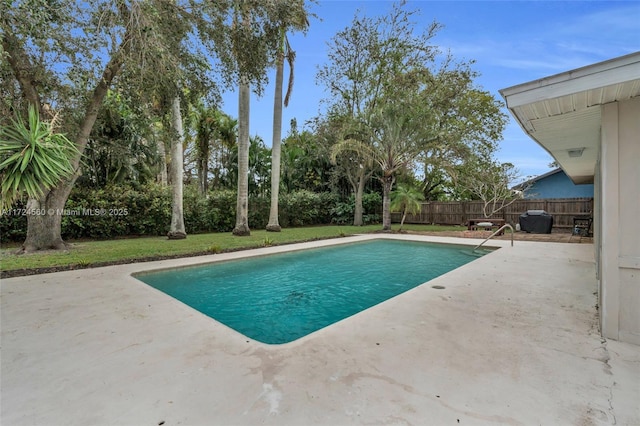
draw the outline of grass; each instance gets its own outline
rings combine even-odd
[[[14,254],[19,244],[3,245],[0,251],[0,268],[2,272],[10,271],[59,268],[64,269],[84,268],[114,263],[124,263],[161,258],[208,254],[321,239],[334,238],[356,234],[375,232],[381,230],[381,225],[369,225],[364,227],[344,226],[325,226],[302,228],[288,228],[279,233],[266,232],[265,230],[252,230],[249,237],[237,237],[229,233],[196,234],[190,235],[185,240],[169,240],[165,237],[148,237],[98,241],[83,241],[71,242],[71,248],[66,251],[48,251],[19,255]],[[419,232],[458,231],[466,228],[451,226],[413,225],[405,225],[402,231]]]

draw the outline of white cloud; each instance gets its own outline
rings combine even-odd
[[[573,35],[583,35],[590,34],[597,38],[614,39],[621,36],[627,39],[630,33],[638,33],[639,30],[638,23],[640,19],[640,4],[634,2],[630,2],[621,7],[615,7],[586,14],[578,17],[571,22],[558,27],[557,32],[561,34]]]
[[[496,33],[489,34],[484,37],[458,40],[443,40],[443,46],[448,46],[456,57],[474,58],[485,66],[493,66],[516,71],[527,70],[531,75],[545,76],[552,72],[562,72],[640,50],[640,3],[635,3],[616,8],[617,4],[607,5],[608,9],[582,14],[578,10],[573,15],[571,22],[561,17],[552,17],[536,26],[524,25],[521,29],[516,25],[503,33],[501,37],[496,37]]]

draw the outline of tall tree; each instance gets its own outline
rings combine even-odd
[[[329,43],[328,63],[322,66],[317,73],[316,79],[328,89],[330,98],[325,101],[329,103],[329,113],[320,128],[323,135],[333,134],[336,140],[353,139],[362,139],[363,135],[358,130],[355,124],[358,116],[370,105],[374,105],[380,92],[383,80],[373,78],[371,74],[376,64],[372,49],[377,41],[376,37],[377,27],[380,22],[364,17],[355,16],[350,26],[337,33]],[[360,227],[363,223],[363,214],[362,199],[366,182],[372,175],[374,171],[372,163],[357,151],[343,151],[333,156],[333,162],[337,166],[335,170],[341,173],[350,184],[355,195],[355,207],[353,224]]]
[[[242,52],[244,47],[242,41],[246,42],[252,34],[252,20],[255,16],[248,1],[240,1],[234,18],[236,27],[241,29],[238,39],[239,40],[234,47],[238,61],[238,67],[240,73],[238,95],[238,137],[237,142],[238,164],[237,187],[236,222],[232,234],[238,236],[250,236],[250,229],[248,223],[248,181],[250,130],[250,82],[248,77],[243,71],[246,64],[243,60]],[[240,14],[242,23],[237,21]]]
[[[456,63],[450,55],[442,55],[430,41],[441,26],[434,22],[423,34],[415,35],[413,19],[415,13],[403,9],[404,3],[394,5],[390,13],[374,20],[356,16],[352,25],[335,37],[335,64],[328,66],[319,77],[328,82],[337,100],[337,110],[346,117],[342,141],[335,145],[332,155],[334,159],[346,152],[354,152],[368,159],[374,166],[383,188],[383,230],[390,230],[390,194],[397,174],[400,170],[413,168],[420,156],[434,147],[447,148],[455,143],[468,142],[492,145],[500,138],[506,119],[500,108],[501,104],[488,93],[474,87],[473,80],[476,76],[467,62]]]
[[[237,183],[237,129],[238,121],[226,114],[221,114],[217,125],[218,129],[219,138],[217,146],[217,163],[214,169],[214,185],[229,188],[235,187]]]
[[[171,225],[168,234],[168,239],[182,239],[186,238],[186,233],[184,224],[183,205],[183,147],[184,135],[182,119],[182,115],[180,107],[180,97],[176,94],[173,98],[171,105],[171,129],[172,133],[171,152],[171,166],[172,208]]]
[[[194,141],[199,192],[203,195],[207,193],[209,186],[209,172],[212,171],[214,187],[227,183],[230,170],[238,167],[230,164],[231,157],[230,153],[236,149],[237,129],[237,121],[218,109],[201,103],[196,105],[194,113],[195,133]],[[237,185],[235,177],[232,185]],[[210,169],[210,161],[214,163]]]
[[[234,42],[232,46],[232,51],[236,57],[239,76],[238,151],[238,186],[236,220],[233,234],[240,236],[250,235],[250,230],[248,224],[248,174],[249,128],[249,106],[250,84],[254,83],[246,69],[255,68],[257,63],[263,69],[275,56],[279,44],[282,27],[287,28],[295,24],[298,16],[306,16],[304,1],[300,0],[291,1],[279,0],[268,2],[257,0],[238,0],[236,4],[236,14],[234,20]],[[256,93],[261,94],[261,88],[260,79],[255,86]],[[247,51],[253,53],[248,56]]]
[[[246,236],[250,235],[250,231],[248,223],[248,173],[249,151],[249,131],[250,109],[250,86],[247,77],[242,77],[240,82],[239,93],[238,128],[238,180],[237,193],[236,216],[236,223],[232,233],[237,236]]]
[[[279,28],[279,41],[277,47],[275,62],[276,68],[274,100],[273,126],[271,172],[271,191],[270,214],[266,230],[273,232],[281,232],[279,221],[278,209],[280,182],[281,150],[282,128],[283,98],[284,60],[289,64],[289,77],[287,91],[284,100],[284,107],[287,107],[293,89],[295,52],[291,48],[287,35],[288,27],[286,16],[290,6],[283,4],[282,16]],[[304,8],[298,8],[299,14],[294,19],[293,30],[305,30],[310,25]]]
[[[47,62],[50,53],[68,59],[73,66],[67,68],[72,69],[71,81],[83,77],[94,83],[92,88],[87,87],[86,106],[75,128],[75,141],[78,153],[71,161],[72,169],[79,171],[80,161],[107,90],[122,67],[137,40],[135,30],[136,21],[142,10],[139,3],[134,2],[129,5],[119,1],[114,7],[105,6],[102,12],[105,24],[112,27],[91,29],[87,26],[84,37],[72,33],[82,18],[92,21],[93,17],[85,16],[81,8],[69,1],[54,5],[44,1],[2,2],[3,8],[0,14],[0,27],[2,31],[2,46],[5,57],[21,90],[24,100],[39,107],[41,116],[48,97],[57,97],[56,102],[65,102],[60,98],[71,91],[56,81],[57,73]],[[61,237],[62,210],[79,173],[75,173],[38,197],[30,198],[27,204],[29,210],[41,210],[52,213],[44,215],[27,215],[28,226],[26,239],[22,249],[27,252],[46,248],[61,249],[66,247]],[[89,51],[101,41],[110,50],[107,59],[99,68],[87,69],[83,62],[93,65],[97,59],[96,52]],[[84,40],[87,44],[82,46]]]
[[[261,30],[250,33],[242,43],[241,62],[231,47],[242,32],[233,26],[232,13],[237,2],[242,1],[253,9],[268,10],[273,3],[256,0],[223,0],[206,2],[151,0],[94,0],[87,2],[68,0],[9,0],[0,2],[0,34],[2,63],[0,67],[0,92],[11,95],[13,111],[25,111],[27,102],[36,105],[42,117],[46,117],[47,106],[62,112],[63,121],[61,129],[76,145],[79,153],[71,160],[75,173],[38,198],[29,200],[30,207],[61,212],[72,188],[81,171],[82,158],[98,114],[109,87],[115,84],[129,88],[131,93],[140,93],[142,104],[151,100],[160,89],[178,81],[188,82],[188,87],[196,93],[209,93],[211,98],[219,98],[219,82],[228,88],[238,83],[240,72],[259,88],[265,79],[265,70],[268,65],[266,43],[274,37],[263,37],[267,32],[274,33],[268,18]],[[28,229],[23,251],[30,251],[47,248],[66,248],[61,236],[61,214],[28,217]],[[19,91],[21,97],[12,96]]]
[[[270,184],[271,174],[271,151],[259,136],[250,137],[249,156],[249,167],[248,171],[249,177],[249,192],[250,196],[258,196],[262,197],[266,196]]]
[[[373,165],[370,159],[357,151],[350,150],[341,152],[332,158],[334,176],[335,180],[346,179],[351,188],[351,193],[355,194],[354,201],[354,209],[353,226],[361,226],[364,224],[363,217],[363,201],[364,191],[367,183],[375,172]],[[323,120],[316,120],[316,124],[315,131],[326,144],[330,147],[346,137],[351,138],[357,138],[360,136],[355,132],[348,129],[354,118],[329,112],[327,119]]]
[[[219,112],[216,108],[206,107],[203,105],[198,105],[195,113],[197,117],[195,118],[196,124],[195,146],[196,150],[196,164],[198,179],[198,188],[201,195],[206,194],[208,189],[209,161],[212,144],[217,138],[218,130],[218,116]]]

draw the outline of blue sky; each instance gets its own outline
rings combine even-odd
[[[627,54],[640,50],[640,1],[408,1],[406,8],[420,11],[416,21],[418,30],[435,20],[445,26],[432,41],[443,50],[449,49],[456,59],[475,60],[474,69],[482,74],[475,83],[502,100],[498,90],[504,88]],[[322,87],[316,86],[315,79],[318,66],[327,62],[327,42],[339,31],[350,25],[357,10],[367,16],[378,16],[390,11],[393,1],[331,1],[319,0],[318,4],[312,4],[311,9],[320,19],[312,19],[310,28],[306,36],[299,34],[290,36],[290,43],[297,54],[295,66],[295,85],[290,104],[283,112],[283,138],[288,133],[290,120],[295,117],[300,128],[308,120],[320,113],[321,99],[327,96]],[[501,161],[514,163],[523,176],[535,176],[546,172],[552,159],[546,152],[527,136],[509,114],[510,120],[496,157]],[[252,97],[250,135],[260,135],[270,147],[272,128],[273,84],[268,84],[262,98]],[[237,118],[237,93],[226,93],[221,110]],[[269,78],[271,82],[275,73],[271,72]]]

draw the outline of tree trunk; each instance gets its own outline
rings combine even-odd
[[[154,136],[156,140],[158,150],[158,154],[160,161],[160,169],[159,173],[156,178],[159,183],[163,186],[167,186],[168,184],[167,160],[166,156],[166,152],[164,144],[164,141],[159,138],[155,136],[156,131],[154,129]]]
[[[198,177],[198,188],[201,195],[206,195],[207,190],[208,162],[208,154],[207,157],[199,159],[197,163],[198,165],[197,169]]]
[[[106,68],[100,81],[94,90],[76,139],[78,153],[71,163],[76,172],[67,180],[63,180],[54,188],[45,192],[39,200],[31,199],[27,203],[44,214],[27,216],[27,235],[20,251],[26,253],[46,249],[66,249],[67,247],[61,236],[61,221],[64,207],[75,182],[80,174],[80,164],[82,156],[88,142],[89,136],[111,81],[123,63],[112,59]]]
[[[184,239],[187,235],[185,231],[183,211],[183,133],[182,118],[180,108],[180,98],[176,95],[173,100],[171,109],[172,131],[173,135],[171,145],[171,172],[172,194],[172,211],[171,226],[168,235],[168,239]]]
[[[206,197],[206,195],[208,191],[208,187],[209,157],[209,150],[207,150],[207,155],[203,160],[203,193]]]
[[[71,163],[76,172],[72,177],[59,183],[55,188],[45,192],[39,200],[31,199],[27,203],[40,211],[41,215],[28,215],[27,220],[27,235],[20,252],[31,252],[43,249],[65,249],[66,245],[61,238],[61,227],[62,211],[77,178],[80,174],[80,163],[92,129],[109,87],[124,63],[124,59],[130,48],[131,33],[128,27],[125,35],[119,46],[118,50],[112,55],[94,89],[89,99],[76,139],[78,153]],[[34,74],[32,65],[24,60],[27,56],[17,39],[7,38],[13,34],[6,33],[2,40],[3,49],[8,52],[8,58],[21,58],[20,62],[9,62],[20,84],[24,95],[27,100],[33,102],[38,102],[37,106],[42,112],[42,107],[35,83],[31,77],[25,78]]]
[[[363,194],[365,186],[366,181],[365,176],[365,172],[363,168],[360,168],[358,174],[358,183],[355,198],[354,219],[353,226],[363,226]]]
[[[279,217],[278,209],[279,197],[280,173],[281,149],[281,135],[283,104],[282,100],[284,65],[284,52],[278,52],[276,64],[276,73],[274,101],[273,129],[272,146],[271,179],[271,196],[269,221],[266,227],[266,231],[276,232],[280,232]]]
[[[400,225],[398,231],[401,231],[406,217],[407,212],[407,208],[405,206],[405,210],[404,208],[403,213]]]
[[[26,208],[30,214],[27,217],[27,236],[19,252],[27,253],[45,249],[63,250],[68,247],[61,237],[61,223],[64,206],[68,197],[68,192],[64,192],[65,186],[61,185],[55,188],[39,199],[29,199]]]
[[[250,88],[248,80],[243,77],[240,82],[239,93],[238,142],[238,188],[236,212],[236,224],[232,232],[235,236],[250,236],[250,231],[248,221],[248,176],[249,138],[250,94]]]
[[[383,231],[390,231],[391,229],[390,199],[390,194],[394,181],[393,176],[386,176],[386,175],[382,177],[383,191]]]

